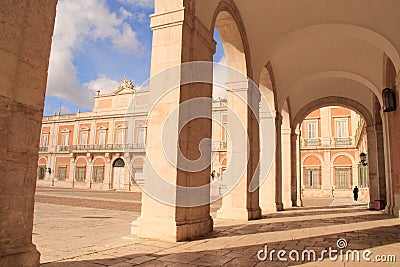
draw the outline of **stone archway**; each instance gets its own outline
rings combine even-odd
[[[245,28],[239,12],[235,4],[232,0],[224,0],[219,2],[214,14],[211,24],[211,31],[217,30],[222,41],[226,59],[226,65],[231,69],[237,71],[228,71],[228,81],[226,85],[228,93],[227,130],[232,142],[228,144],[227,154],[228,162],[233,157],[238,158],[242,158],[239,162],[247,162],[247,166],[242,166],[243,170],[238,170],[238,166],[228,163],[225,177],[225,181],[228,185],[236,183],[233,178],[235,173],[244,172],[240,180],[222,200],[222,206],[217,213],[217,218],[234,219],[257,219],[261,217],[261,210],[259,207],[259,192],[258,188],[253,191],[249,189],[253,180],[258,179],[256,171],[259,160],[259,153],[258,132],[259,126],[257,120],[259,109],[248,103],[260,103],[259,97],[253,92],[257,90],[251,85],[251,79],[253,75],[249,47]],[[237,130],[243,128],[248,136],[240,136]],[[247,137],[250,142],[239,144],[237,141]],[[234,119],[240,116],[240,120]],[[238,144],[241,148],[237,149]],[[240,150],[242,153],[236,153]]]
[[[308,103],[301,109],[298,112],[292,121],[292,127],[299,125],[309,113],[319,108],[328,106],[339,105],[354,110],[363,117],[367,125],[367,135],[369,159],[368,165],[370,186],[370,198],[369,207],[374,209],[376,200],[381,200],[382,190],[385,190],[382,184],[382,180],[385,180],[384,170],[380,167],[379,154],[383,154],[383,147],[379,145],[379,123],[380,119],[375,118],[376,114],[372,114],[365,106],[351,99],[340,97],[325,97]]]

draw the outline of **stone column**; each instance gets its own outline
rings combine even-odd
[[[207,144],[202,140],[211,140],[212,123],[211,119],[212,101],[212,84],[190,82],[192,78],[197,80],[205,78],[212,81],[212,67],[203,66],[204,68],[196,70],[196,66],[180,65],[194,60],[212,62],[216,44],[213,38],[213,33],[194,16],[194,5],[181,6],[183,1],[169,1],[156,1],[155,14],[151,16],[151,27],[153,31],[152,65],[151,67],[150,98],[151,103],[156,103],[149,115],[148,123],[146,157],[144,168],[144,174],[145,180],[142,188],[146,193],[142,193],[142,212],[138,220],[132,223],[132,233],[142,237],[176,241],[190,240],[210,232],[213,228],[213,222],[210,213],[210,190],[209,186],[210,180],[211,144]],[[203,186],[207,187],[209,192],[200,191],[204,194],[188,194],[194,187],[198,188]],[[208,118],[197,118],[187,122],[187,118],[194,113],[203,115]],[[200,169],[192,163],[199,158],[207,167]],[[208,204],[196,206],[191,205],[197,201],[203,201]],[[200,154],[199,147],[205,149],[203,155]],[[199,98],[204,99],[198,103]],[[185,81],[189,83],[182,85]]]
[[[275,199],[276,209],[277,211],[281,211],[283,210],[282,187],[282,144],[281,146],[282,138],[281,132],[282,120],[282,116],[281,114],[277,112],[276,117],[275,123],[276,131],[276,146],[275,167],[276,167],[275,172]]]
[[[296,132],[297,136],[296,147],[297,154],[296,158],[297,166],[296,170],[297,178],[297,206],[303,207],[302,194],[301,192],[302,188],[302,179],[301,160],[301,132],[299,128],[300,127],[297,127]]]
[[[71,160],[70,158],[70,165],[69,180],[71,184],[72,189],[73,188],[75,184],[75,178],[76,166],[75,155],[76,154],[72,153],[70,155]]]
[[[268,134],[271,128],[274,127],[275,119],[275,114],[272,114],[265,109],[262,105],[260,108],[260,130],[261,138],[260,146],[261,144],[260,155],[260,190],[259,194],[260,200],[260,207],[263,213],[270,213],[276,211],[275,202],[275,155],[276,153],[273,148],[276,144],[271,142],[269,136],[263,136]]]
[[[93,162],[93,158],[92,160],[93,155],[91,153],[87,153],[86,157],[87,159],[86,174],[86,182],[85,180],[86,188],[90,189],[92,186],[92,180]]]
[[[0,12],[1,21],[0,26],[1,37],[0,44],[0,78],[1,82],[0,91],[0,193],[0,266],[39,266],[40,255],[32,241],[33,216],[39,146],[45,92],[46,90],[47,74],[57,1],[53,0],[45,1],[24,1],[2,1]]]
[[[334,179],[335,174],[334,163],[332,160],[331,151],[325,151],[323,155],[323,162],[321,162],[321,192],[322,196],[326,197],[330,197],[336,193],[332,192],[335,187],[335,177]]]
[[[282,202],[285,207],[292,207],[291,193],[292,189],[292,174],[291,167],[292,163],[291,162],[292,158],[291,151],[291,129],[286,127],[282,127],[281,133],[282,137],[281,142],[281,146],[282,150],[281,154],[282,174]],[[285,117],[284,120],[285,122]],[[282,123],[285,124],[287,123]]]
[[[378,158],[377,143],[375,127],[373,126],[368,126],[367,129],[368,156],[368,161],[369,181],[369,185],[370,199],[369,208],[375,208],[375,203],[374,205],[375,200],[380,200],[380,186],[379,182],[378,163]]]
[[[112,178],[112,168],[111,154],[109,153],[105,153],[106,164],[105,167],[104,172],[104,176],[103,185],[105,185],[108,189],[112,189],[112,184],[111,186]]]
[[[385,200],[385,202],[387,198],[386,191],[386,185],[385,164],[384,146],[383,133],[383,128],[382,124],[376,124],[375,127],[377,142],[378,163],[378,170],[379,184],[380,196],[380,200]]]
[[[297,160],[298,154],[298,149],[297,144],[299,136],[295,129],[293,130],[292,130],[290,139],[291,141],[290,147],[291,153],[291,196],[292,206],[294,207],[298,206],[297,200],[298,200],[298,170]]]
[[[231,160],[228,165],[225,182],[227,185],[228,189],[233,188],[222,200],[222,207],[218,210],[217,217],[225,219],[238,219],[251,220],[261,218],[261,210],[259,206],[259,185],[258,181],[259,177],[259,128],[258,121],[259,113],[260,93],[256,88],[252,88],[248,80],[233,82],[231,81],[227,84],[229,88],[228,93],[228,132],[230,140],[227,152],[228,156]],[[238,174],[243,174],[237,184],[235,180]],[[256,188],[253,192],[252,185],[256,184]]]
[[[390,146],[390,138],[388,120],[388,113],[384,113],[382,110],[383,130],[383,135],[385,136],[384,141],[384,148],[385,154],[384,152],[385,170],[386,190],[387,194],[385,211],[389,214],[393,214],[394,200],[393,190],[392,177],[391,179],[392,173],[391,162],[390,153],[391,155]]]

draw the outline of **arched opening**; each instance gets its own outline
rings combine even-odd
[[[39,159],[38,164],[37,179],[39,180],[38,183],[39,185],[40,181],[40,180],[44,180],[46,176],[46,173],[48,173],[47,164],[47,159],[43,157]]]
[[[92,181],[94,185],[100,185],[103,183],[105,176],[105,168],[106,164],[104,159],[102,158],[98,158],[94,160],[93,164]]]
[[[226,193],[222,199],[222,205],[216,216],[220,218],[247,219],[260,219],[261,213],[258,202],[258,189],[250,190],[252,181],[258,184],[258,178],[256,173],[259,157],[259,137],[257,117],[259,112],[258,107],[259,100],[253,102],[251,90],[255,87],[250,85],[248,78],[252,78],[250,56],[245,28],[239,13],[233,1],[224,0],[218,4],[211,24],[214,38],[217,42],[217,53],[213,60],[224,64],[225,80],[221,81],[219,74],[214,72],[214,81],[227,91],[224,103],[226,107],[225,114],[218,114],[222,127],[220,139],[214,138],[220,148],[213,160],[213,170],[219,170],[211,175],[219,180],[212,183],[210,187],[221,187],[210,191],[220,193],[223,187]],[[247,139],[251,142],[241,142],[241,154],[234,150],[238,148],[238,141]],[[222,167],[220,158],[226,158],[227,165]],[[257,103],[257,108],[252,110],[250,103]],[[220,89],[214,85],[214,95]],[[215,199],[211,194],[211,200]],[[223,181],[221,181],[223,171]]]
[[[377,158],[376,149],[371,148],[371,141],[375,136],[372,134],[367,136],[370,131],[365,116],[370,120],[370,116],[367,112],[364,116],[351,109],[341,106],[324,106],[313,110],[304,117],[300,125],[300,152],[301,163],[300,170],[301,174],[299,178],[301,186],[301,197],[304,206],[321,206],[354,205],[353,196],[353,189],[356,185],[359,189],[359,195],[358,204],[370,204],[370,192],[369,187],[370,183],[368,166],[370,164],[374,173],[376,166],[372,159]],[[366,154],[368,159],[364,161],[361,156],[362,152]],[[373,176],[374,181],[379,177]],[[377,183],[372,185],[380,187]]]
[[[82,158],[77,159],[75,166],[75,186],[78,187],[84,187],[86,186],[82,184],[85,183],[87,178],[87,161],[85,158],[81,157]]]
[[[116,158],[112,164],[113,168],[112,174],[113,172],[112,181],[112,189],[117,190],[123,190],[125,187],[125,161],[121,158]]]

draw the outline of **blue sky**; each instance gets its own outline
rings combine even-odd
[[[153,0],[58,0],[56,22],[50,59],[49,73],[44,114],[51,115],[60,110],[60,103],[62,107],[62,114],[75,113],[79,109],[83,111],[90,111],[93,106],[93,96],[98,89],[103,93],[110,93],[116,89],[118,83],[125,76],[129,79],[133,80],[135,85],[139,86],[149,78],[151,53],[152,32],[149,26],[150,22],[149,15],[153,13]],[[218,43],[217,52],[214,58],[215,63],[223,60],[223,49],[217,33],[215,38]]]

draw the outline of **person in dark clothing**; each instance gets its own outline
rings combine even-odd
[[[215,170],[213,170],[210,176],[211,176],[212,180],[214,180],[216,175],[215,172]]]
[[[355,188],[353,190],[354,200],[357,201],[358,200],[358,196],[359,190],[357,186],[355,186]]]

